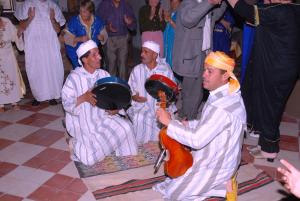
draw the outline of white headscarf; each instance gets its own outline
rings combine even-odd
[[[83,65],[80,59],[81,55],[82,56],[90,50],[96,48],[98,48],[97,44],[92,40],[89,40],[85,42],[80,45],[76,51],[76,53],[78,57],[78,61],[80,65]]]
[[[157,56],[156,60],[157,62],[161,61],[158,59],[160,59],[159,55],[160,51],[160,47],[159,44],[153,41],[145,41],[142,46],[143,47],[147,48],[155,52],[156,54],[157,52]]]

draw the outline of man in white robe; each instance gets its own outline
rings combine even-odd
[[[209,90],[210,94],[207,101],[204,106],[200,120],[180,122],[175,120],[171,120],[170,115],[162,109],[157,110],[157,117],[161,123],[167,126],[167,135],[184,145],[192,148],[193,164],[183,175],[173,179],[168,178],[163,182],[153,187],[153,189],[161,193],[165,199],[174,200],[203,200],[209,197],[225,197],[226,192],[232,191],[232,179],[236,173],[241,159],[241,149],[243,137],[243,133],[246,122],[246,113],[242,97],[239,90],[240,86],[236,78],[232,72],[235,62],[223,52],[212,52],[205,58],[205,66],[203,74],[203,87]]]
[[[164,59],[159,58],[159,45],[152,41],[146,41],[142,46],[142,51],[141,55],[142,63],[135,66],[133,70],[130,75],[128,83],[130,85],[133,95],[132,100],[132,106],[127,110],[133,122],[136,139],[139,144],[145,143],[149,141],[158,141],[158,136],[160,129],[159,124],[156,120],[155,116],[155,112],[157,108],[157,101],[149,94],[147,92],[144,86],[146,81],[151,75],[156,74],[164,75],[174,81],[175,79],[172,71],[170,67]],[[169,110],[175,111],[175,106],[171,105]]]
[[[24,30],[25,52],[25,66],[31,90],[34,97],[33,105],[38,105],[40,101],[50,100],[49,104],[57,104],[56,99],[61,98],[61,89],[63,84],[64,74],[64,69],[60,49],[60,45],[57,34],[60,32],[60,27],[64,25],[66,21],[59,7],[52,0],[26,0],[22,6],[21,10],[16,17],[20,20],[20,28]]]
[[[73,153],[72,159],[79,161],[88,166],[92,165],[99,161],[103,160],[106,156],[111,154],[115,151],[116,155],[119,156],[136,155],[138,151],[136,142],[134,137],[132,124],[126,119],[117,115],[118,111],[106,111],[95,106],[96,104],[96,100],[95,96],[91,91],[96,81],[102,78],[109,77],[109,73],[99,68],[101,59],[98,48],[95,42],[89,40],[79,46],[78,50],[76,51],[79,59],[79,63],[83,64],[83,68],[77,68],[70,73],[62,89],[62,103],[66,113],[66,124],[67,130],[72,137],[69,142],[69,146]]]

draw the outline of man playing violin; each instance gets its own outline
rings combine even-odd
[[[205,62],[203,75],[203,87],[211,92],[204,106],[200,120],[185,121],[181,122],[171,119],[170,115],[162,109],[158,109],[156,113],[158,120],[167,127],[167,135],[182,144],[192,149],[193,165],[181,176],[174,179],[168,178],[162,183],[155,185],[153,189],[161,193],[165,199],[174,200],[203,200],[209,197],[225,197],[228,192],[234,193],[232,186],[236,182],[232,182],[238,168],[241,158],[241,149],[243,137],[243,133],[246,122],[246,113],[241,95],[239,82],[232,72],[234,68],[235,61],[222,52],[212,52],[206,57]]]
[[[133,155],[137,154],[137,145],[134,137],[132,124],[128,120],[117,115],[118,111],[106,111],[95,106],[96,104],[96,95],[91,92],[92,89],[97,80],[111,76],[105,70],[99,69],[101,57],[97,45],[94,41],[90,40],[80,45],[76,52],[78,56],[79,60],[78,62],[83,64],[83,68],[77,68],[70,73],[62,89],[62,102],[66,115],[66,124],[67,130],[72,137],[69,142],[69,146],[72,152],[72,159],[81,162],[86,165],[92,165],[101,160],[106,156],[115,151],[116,155],[119,156]]]
[[[155,119],[155,113],[157,106],[156,104],[157,102],[146,90],[144,85],[146,81],[151,75],[156,74],[162,75],[174,81],[175,79],[172,71],[170,67],[165,60],[159,57],[160,47],[156,42],[152,41],[145,41],[142,46],[141,59],[143,63],[136,65],[130,75],[128,83],[130,85],[133,95],[132,100],[132,105],[129,109],[128,112],[133,122],[135,135],[138,143],[140,144],[145,143],[149,141],[158,141],[158,135],[160,130],[159,123]],[[174,105],[171,105],[170,110],[175,111],[176,109]]]

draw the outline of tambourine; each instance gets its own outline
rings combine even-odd
[[[127,82],[117,77],[111,76],[113,77],[106,77],[98,80],[95,84],[94,88],[92,90],[92,94],[93,92],[96,96],[97,102],[96,104],[99,108],[107,110],[127,109],[130,105],[131,101],[131,92],[130,87],[127,83]]]
[[[179,91],[176,83],[167,77],[159,74],[154,74],[148,78],[145,83],[145,88],[146,90],[151,96],[159,101],[158,92],[160,90],[165,92],[167,100],[167,102],[171,102],[175,101],[177,95]]]

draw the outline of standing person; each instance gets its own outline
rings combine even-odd
[[[165,28],[166,24],[165,19],[164,21],[163,11],[160,5],[160,1],[158,0],[148,0],[146,5],[140,8],[139,13],[139,24],[142,42],[143,43],[146,41],[153,41],[159,44],[160,46],[160,57],[164,57],[163,38],[163,32]]]
[[[65,31],[65,38],[66,52],[68,57],[71,61],[73,69],[77,67],[82,66],[78,63],[78,59],[76,51],[79,45],[88,40],[92,39],[98,45],[104,45],[107,39],[107,34],[104,23],[99,17],[94,15],[95,9],[94,3],[90,0],[84,0],[80,2],[80,8],[79,15],[72,17],[67,24]]]
[[[226,9],[224,15],[215,25],[213,33],[213,51],[221,51],[227,54],[229,54],[231,45],[232,30],[234,23],[234,19],[229,9]]]
[[[18,49],[23,51],[24,46],[22,38],[15,27],[8,18],[0,17],[0,80],[1,80],[0,85],[0,112],[4,112],[4,104],[12,104],[14,110],[20,109],[17,103],[23,96],[25,91],[25,86],[23,81],[21,75],[12,44],[12,42],[15,42]],[[0,16],[2,15],[2,6],[0,6]]]
[[[103,0],[100,4],[96,14],[100,16],[101,19],[103,19],[106,25],[106,29],[108,34],[108,38],[106,46],[106,52],[108,63],[109,73],[112,75],[117,75],[123,79],[127,81],[127,74],[128,70],[126,66],[127,62],[128,54],[128,48],[129,30],[132,31],[136,30],[136,19],[133,11],[129,4],[124,0]]]
[[[51,100],[48,102],[52,105],[58,104],[55,99],[59,99],[61,96],[61,92],[64,76],[64,69],[60,49],[60,45],[57,34],[60,32],[60,27],[65,24],[65,19],[57,4],[50,0],[26,0],[24,3],[23,8],[19,16],[17,16],[20,21],[20,28],[24,30],[25,52],[25,66],[30,86],[34,99],[32,103],[35,106],[40,104],[40,101]]]
[[[203,70],[203,64],[206,54],[206,52],[212,49],[212,33],[215,21],[217,21],[223,14],[226,8],[226,2],[222,2],[220,6],[221,0],[205,0],[201,1],[197,0],[185,0],[180,5],[177,12],[174,46],[173,51],[173,70],[177,75],[183,76],[182,87],[182,108],[179,108],[179,117],[190,119],[195,119],[198,113],[199,107],[201,103],[203,95],[203,91],[197,88],[202,85],[202,79],[201,75]]]
[[[250,5],[241,0],[227,0],[238,14],[244,17],[249,22],[256,26],[256,30],[251,58],[252,61],[247,69],[243,85],[242,92],[247,112],[247,122],[252,125],[255,131],[260,131],[258,146],[249,152],[256,158],[264,158],[271,162],[276,158],[280,149],[279,147],[280,135],[279,127],[286,103],[290,94],[294,87],[300,72],[300,12],[300,4],[295,4],[288,0],[275,0],[271,3],[267,1],[259,7],[256,5]]]
[[[205,59],[203,78],[203,87],[209,91],[209,96],[207,101],[204,106],[200,120],[186,121],[180,122],[176,120],[171,120],[170,116],[165,110],[161,109],[157,110],[157,117],[159,121],[167,127],[167,135],[182,144],[192,148],[193,164],[183,175],[174,179],[167,178],[164,182],[156,185],[154,189],[162,194],[164,199],[173,200],[203,200],[209,197],[225,197],[226,192],[232,192],[232,188],[226,188],[227,185],[230,186],[232,177],[236,174],[241,158],[241,150],[243,138],[243,133],[246,122],[246,113],[240,91],[239,83],[233,72],[235,61],[222,52],[211,52]],[[201,86],[198,86],[198,90],[201,90]]]
[[[172,80],[174,80],[173,72],[171,70],[168,64],[163,59],[159,58],[159,44],[153,41],[147,41],[143,43],[142,48],[141,57],[142,63],[135,66],[133,70],[130,75],[128,83],[130,86],[133,94],[132,99],[132,106],[128,110],[129,115],[130,115],[133,122],[135,135],[138,143],[140,144],[145,143],[149,141],[158,141],[158,136],[160,128],[158,123],[155,119],[155,113],[157,106],[157,102],[146,90],[144,86],[146,81],[151,75],[156,74],[164,75]],[[175,110],[174,105],[169,108],[174,112]]]
[[[97,80],[110,76],[108,72],[100,69],[100,62],[101,58],[97,45],[94,41],[90,40],[88,42],[82,43],[76,51],[79,59],[83,66],[82,68],[77,68],[71,72],[66,81],[62,90],[62,102],[64,109],[66,112],[66,124],[67,130],[72,137],[69,142],[69,146],[73,153],[72,158],[73,160],[82,162],[84,164],[90,166],[103,159],[108,155],[115,151],[117,156],[137,155],[137,145],[134,137],[132,125],[128,120],[118,115],[118,110],[113,110],[106,111],[95,106],[96,104],[96,95],[91,92]]]
[[[170,66],[171,68],[173,67],[172,60],[172,56],[174,43],[175,31],[176,25],[177,9],[180,4],[182,0],[170,0],[171,13],[168,11],[164,11],[164,18],[167,23],[166,27],[163,34],[164,40],[164,57],[165,57],[167,62]]]

